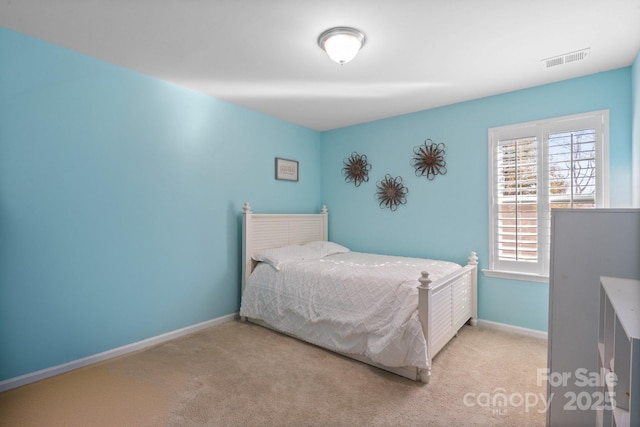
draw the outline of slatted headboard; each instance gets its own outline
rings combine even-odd
[[[242,271],[242,288],[257,263],[252,258],[253,253],[265,249],[320,240],[328,240],[328,211],[324,205],[320,214],[253,214],[249,203],[245,203],[243,207],[243,237],[242,256],[243,260]]]

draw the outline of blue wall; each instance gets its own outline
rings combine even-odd
[[[330,238],[356,250],[414,256],[439,257],[465,263],[470,250],[478,252],[481,268],[488,268],[488,128],[550,117],[603,109],[610,109],[610,186],[612,206],[629,206],[631,202],[631,68],[624,68],[612,71],[382,120],[323,133],[322,146],[323,201],[330,210]],[[548,315],[548,284],[492,278],[479,274],[479,318],[541,331],[547,331]],[[410,162],[413,149],[427,138],[446,144],[447,174],[438,176],[432,181],[416,177]],[[380,209],[374,197],[376,183],[387,173],[401,177],[409,190],[408,201],[395,212]],[[372,166],[370,181],[358,187],[345,183],[341,172],[343,161],[354,151],[367,155]]]
[[[240,217],[243,201],[250,201],[257,211],[318,211],[320,187],[320,133],[224,102],[25,36],[0,28],[0,329],[0,380],[50,367],[235,312],[239,307],[240,247]],[[275,181],[274,160],[276,156],[300,161],[300,182]]]
[[[633,118],[632,133],[632,202],[634,207],[640,207],[640,49],[635,58],[632,68],[632,114]]]

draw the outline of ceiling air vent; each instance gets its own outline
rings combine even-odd
[[[581,50],[567,53],[557,56],[541,60],[545,68],[549,68],[570,63],[587,59],[590,53],[590,48],[586,48]]]

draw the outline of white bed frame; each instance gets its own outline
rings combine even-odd
[[[429,369],[411,367],[393,368],[380,365],[363,356],[348,354],[344,355],[413,380],[428,383],[431,375],[432,360],[438,353],[458,332],[467,322],[473,326],[477,325],[477,257],[475,252],[471,252],[465,267],[433,282],[428,277],[428,272],[423,272],[419,279],[419,317],[427,344],[428,361]],[[242,291],[249,276],[257,264],[252,258],[253,253],[265,249],[320,240],[328,240],[328,211],[324,205],[320,214],[253,214],[249,203],[245,203],[243,208]],[[264,322],[254,319],[247,319],[253,322],[273,329]],[[304,336],[294,336],[304,341]]]

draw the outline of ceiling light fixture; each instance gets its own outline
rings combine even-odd
[[[365,34],[357,29],[349,27],[334,27],[323,32],[318,39],[318,44],[327,54],[333,61],[342,65],[350,61],[354,58],[365,43]]]

